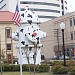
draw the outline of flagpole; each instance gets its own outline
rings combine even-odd
[[[20,75],[22,75],[22,58],[21,47],[21,37],[20,33],[21,35],[20,31],[20,27],[18,27],[19,31],[19,47],[20,57],[19,55],[20,61]]]
[[[22,75],[22,53],[21,53],[21,32],[20,32],[20,27],[21,25],[18,27],[18,30],[19,30],[19,52],[20,52],[20,57],[19,57],[20,58],[20,75]],[[20,1],[19,0],[17,0],[18,6],[20,6]],[[19,9],[19,10],[21,10]],[[20,12],[20,11],[19,12]]]
[[[17,0],[17,3],[15,12],[13,17],[12,20],[16,23],[19,34],[19,58],[20,70],[20,75],[22,75],[22,59],[21,46],[21,34],[20,30],[21,26],[20,28],[21,24],[21,18],[18,5],[20,6],[20,1]]]

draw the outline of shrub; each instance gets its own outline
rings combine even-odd
[[[54,65],[53,62],[47,62],[47,65],[52,66]]]
[[[73,67],[69,70],[70,74],[75,74],[75,67]]]
[[[4,71],[19,71],[20,69],[20,65],[11,65],[5,64],[4,67]],[[35,65],[35,71],[38,72],[45,72],[49,71],[49,66],[47,65]],[[34,71],[34,65],[26,65],[22,65],[22,70],[25,71],[29,71],[29,66],[30,66],[31,71]]]
[[[31,71],[34,71],[34,65],[32,63],[30,66]],[[38,70],[36,68],[36,64],[35,66],[35,70]]]
[[[66,60],[66,65],[69,66],[75,66],[75,61],[71,60],[67,61]]]
[[[63,65],[64,64],[63,61],[59,61],[54,64],[56,65]]]
[[[9,65],[4,65],[4,71],[9,71]]]
[[[47,65],[37,65],[37,72],[48,72],[49,70],[49,66]]]
[[[7,69],[9,71],[13,71],[13,68],[15,68],[14,65],[6,65],[8,66]]]
[[[4,71],[19,71],[19,65],[9,65],[5,64],[4,67]]]
[[[58,73],[59,71],[59,74],[63,74],[68,73],[67,68],[66,69],[63,65],[60,69],[59,67]]]
[[[67,67],[68,71],[68,72],[75,66],[69,66]]]
[[[6,60],[2,61],[5,63],[3,64],[8,64],[8,61]]]
[[[29,70],[29,66],[25,64],[22,65],[22,70],[24,71],[28,71]]]
[[[52,64],[53,65],[57,64],[59,61],[53,61]]]
[[[68,72],[67,68],[61,65],[56,65],[52,67],[52,72],[55,74],[63,74],[68,73]]]
[[[12,71],[19,71],[20,69],[20,65],[11,65],[11,68],[13,66],[14,67]]]

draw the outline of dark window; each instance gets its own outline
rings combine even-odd
[[[67,56],[70,56],[69,48],[67,48],[66,51]]]
[[[20,4],[32,4],[43,5],[47,5],[60,7],[60,5],[58,4],[53,3],[41,2],[34,2],[24,1],[20,1]]]
[[[23,11],[26,9],[22,8],[19,10]]]
[[[72,26],[72,18],[70,18],[70,26]]]
[[[73,18],[74,26],[75,24],[75,18]]]
[[[11,50],[11,44],[7,44],[7,50]]]
[[[58,10],[46,9],[31,9],[30,7],[30,10],[34,11],[38,11],[49,12],[60,13],[60,11]]]
[[[67,1],[64,2],[67,4]]]
[[[64,6],[62,4],[62,9],[64,9]]]
[[[71,40],[73,40],[73,33],[71,31]]]
[[[30,10],[35,11],[39,11],[48,12],[59,13],[61,12],[58,10],[46,9],[37,9],[33,8],[35,9],[31,8],[30,9]],[[23,11],[26,9],[24,8],[19,9],[22,11]]]
[[[6,29],[6,37],[9,38],[10,38],[10,29]]]
[[[62,15],[64,15],[64,11],[62,11]]]
[[[63,3],[63,0],[61,0],[61,3]]]
[[[55,16],[43,16],[39,15],[38,18],[52,18],[53,19],[58,17]]]
[[[67,7],[64,8],[67,10]]]
[[[74,32],[74,40],[75,38],[75,30]]]
[[[74,56],[74,48],[72,46],[71,51],[71,56]]]

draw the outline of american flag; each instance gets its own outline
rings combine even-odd
[[[21,24],[21,17],[19,12],[18,3],[17,3],[15,12],[13,17],[12,19],[19,27]]]

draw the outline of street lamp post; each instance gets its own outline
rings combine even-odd
[[[61,31],[62,29],[62,33],[63,45],[63,49],[64,61],[64,66],[66,66],[66,62],[65,55],[65,50],[64,39],[64,34],[65,24],[62,22],[60,25]]]

